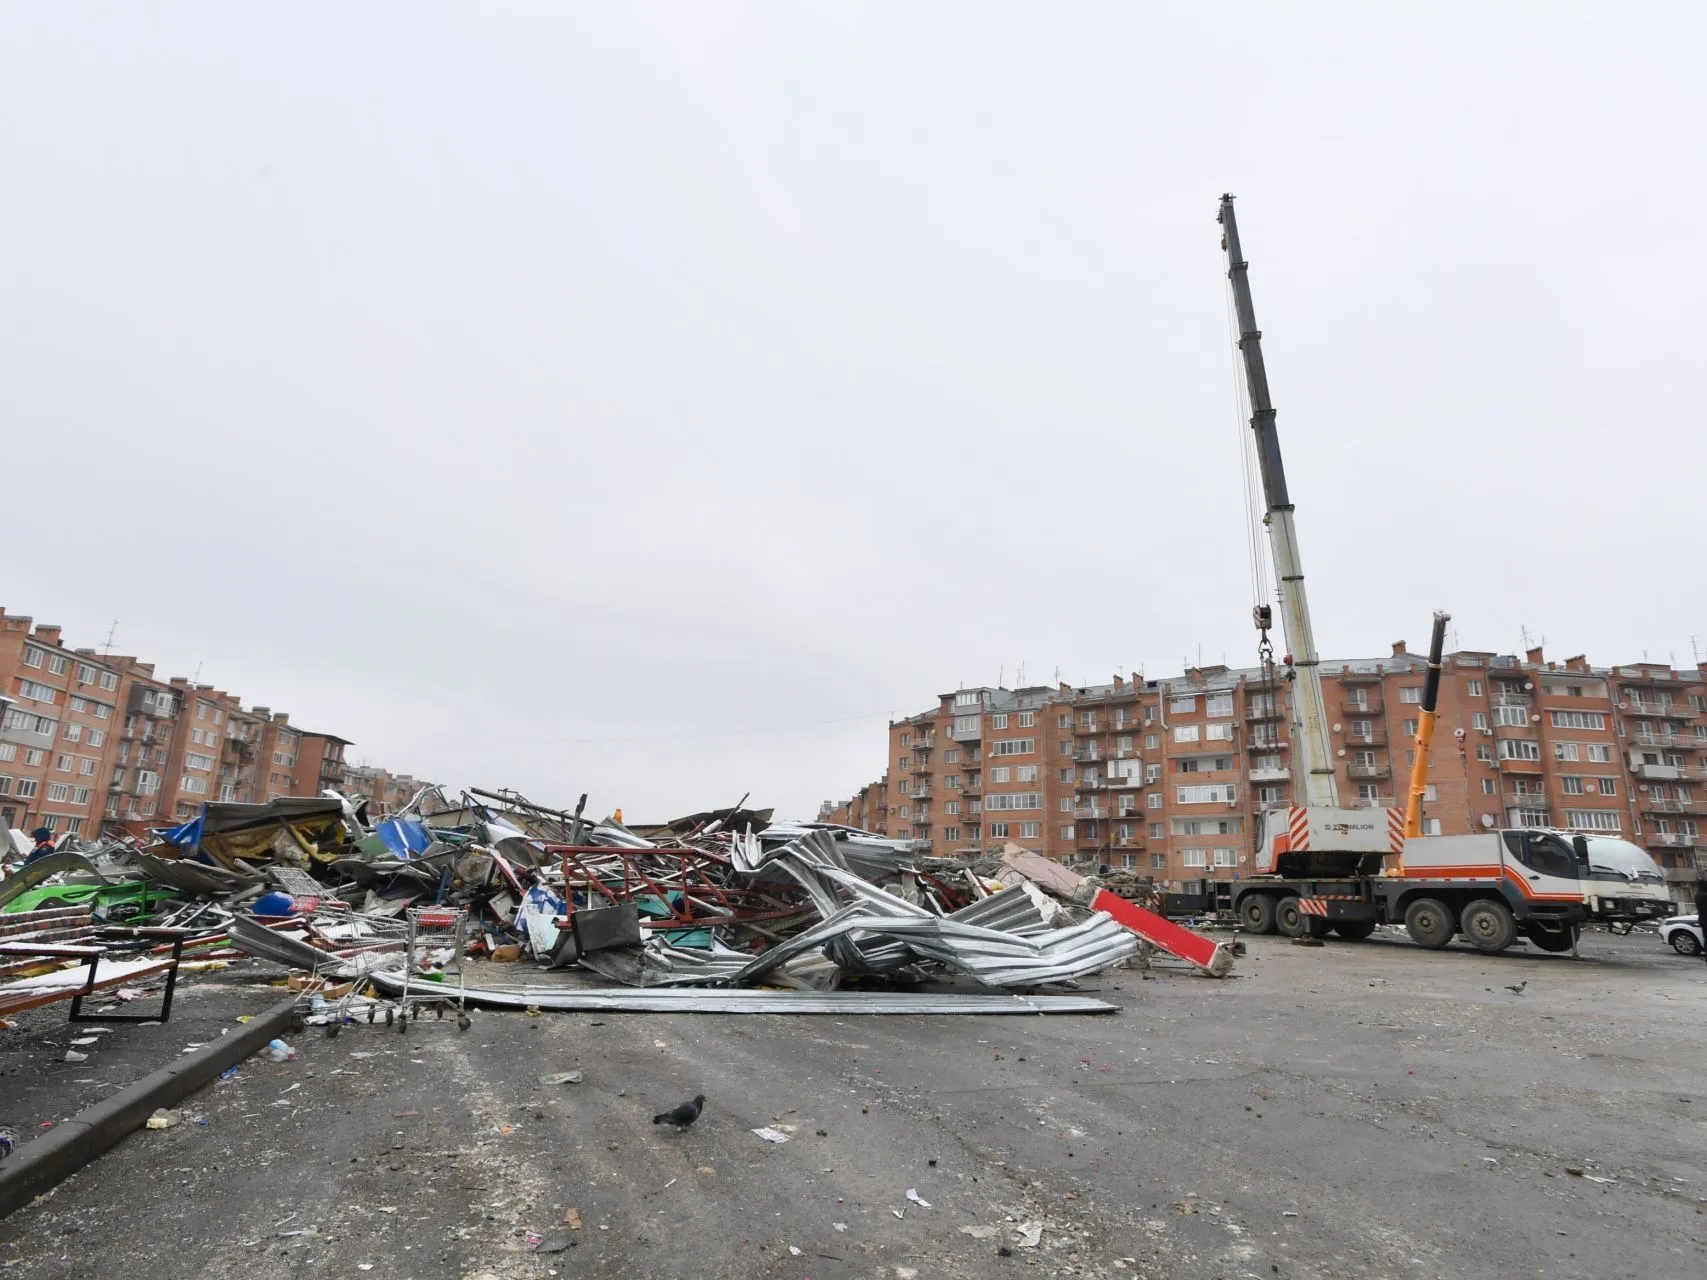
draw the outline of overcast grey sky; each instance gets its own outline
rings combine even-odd
[[[1700,5],[944,3],[69,5],[36,0],[0,14],[0,399],[8,444],[2,603],[97,646],[116,617],[118,646],[357,740],[352,755],[437,777],[650,817],[753,796],[799,815],[876,775],[886,720],[962,683],[1174,674],[1189,657],[1252,661],[1238,435],[1215,202],[1236,191],[1323,653],[1372,655],[1451,608],[1461,646],[1513,651],[1525,625],[1557,656],[1690,661],[1693,634],[1705,642],[1698,239],[1707,121]]]

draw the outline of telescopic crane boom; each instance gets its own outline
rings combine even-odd
[[[1289,497],[1261,347],[1261,332],[1256,325],[1246,263],[1242,257],[1231,193],[1221,198],[1219,216],[1239,331],[1238,345],[1242,354],[1265,502],[1265,519],[1276,572],[1276,587],[1284,634],[1295,676],[1292,700],[1292,765],[1305,784],[1301,802],[1313,807],[1338,808],[1339,802],[1317,654],[1313,637],[1292,505]]]

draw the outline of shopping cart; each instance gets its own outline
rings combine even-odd
[[[455,1004],[459,1029],[467,1030],[470,1024],[466,1009],[466,967],[467,911],[459,907],[410,907],[406,914],[406,955],[403,990],[397,1002],[398,1024],[405,1034],[411,1021],[419,1017],[421,1007],[432,1007],[441,1019],[447,1007]],[[450,979],[455,978],[454,991]]]

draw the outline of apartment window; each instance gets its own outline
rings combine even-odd
[[[1152,809],[1160,809],[1164,800],[1159,792],[1150,792],[1146,798],[1146,807]]]
[[[961,832],[959,826],[946,826],[943,831],[944,839],[950,842],[959,842],[961,836]]]
[[[1282,788],[1277,785],[1263,785],[1258,788],[1258,802],[1265,806],[1277,805],[1282,802]]]
[[[80,775],[87,776],[91,775],[95,772],[98,765],[98,760],[91,758],[81,758],[79,762],[79,771]]]
[[[953,705],[957,708],[970,707],[978,707],[981,703],[981,695],[977,690],[961,691],[956,694]]]
[[[282,752],[275,752],[273,757],[276,765],[287,767],[294,767],[296,763],[296,756]]]
[[[63,737],[66,741],[73,742],[77,742],[81,741],[82,733],[82,726],[74,722],[67,721],[65,725]]]
[[[15,794],[21,798],[30,798],[36,796],[38,792],[38,780],[31,778],[21,778],[17,780]]]
[[[1036,751],[1036,738],[1017,738],[1015,739],[1000,739],[991,743],[990,756],[1007,756],[1023,754],[1032,754]]]
[[[1497,705],[1494,708],[1494,721],[1495,725],[1520,727],[1529,724],[1529,712],[1525,706]],[[1555,727],[1561,727],[1555,722]]]
[[[1072,783],[1075,779],[1075,770],[1070,766],[1059,769],[1059,780],[1064,783]]]
[[[57,700],[58,691],[52,687],[41,683],[25,679],[21,679],[19,683],[19,690],[20,696],[51,705]]]
[[[1371,720],[1365,719],[1354,719],[1351,723],[1351,731],[1349,736],[1356,739],[1368,740],[1373,738],[1373,724]]]
[[[1075,837],[1075,828],[1073,824],[1065,824],[1060,827],[1061,838],[1064,840],[1073,840]]]
[[[25,646],[23,660],[23,665],[35,669],[39,669],[43,667],[46,657],[46,652],[31,646]]]
[[[54,767],[56,771],[63,772],[71,772],[73,765],[73,758],[70,754],[62,753],[56,756]]]
[[[1563,793],[1567,795],[1584,795],[1584,780],[1577,776],[1567,776],[1561,779]]]
[[[1469,679],[1466,683],[1466,690],[1467,696],[1475,697],[1479,697],[1483,695],[1482,682],[1478,679]]]
[[[1550,712],[1551,721],[1554,728],[1604,731],[1606,718],[1601,713],[1576,711],[1555,711]]]
[[[1152,784],[1160,780],[1163,766],[1160,762],[1147,764],[1145,767],[1145,780],[1146,784]]]
[[[1070,730],[1073,726],[1073,716],[1071,712],[1058,714],[1058,728],[1064,730]]]
[[[1365,804],[1374,804],[1380,800],[1378,788],[1374,783],[1359,783],[1358,788],[1358,799]]]
[[[1169,709],[1171,714],[1187,714],[1195,711],[1197,700],[1195,695],[1177,696],[1171,698]]]
[[[1440,818],[1423,818],[1421,822],[1422,832],[1425,836],[1438,836],[1442,834],[1442,826]]]
[[[1213,741],[1230,741],[1233,737],[1233,724],[1228,722],[1206,724],[1206,740]]]
[[[1079,712],[1079,724],[1081,728],[1094,730],[1097,726],[1097,712],[1093,709]]]
[[[1074,807],[1074,802],[1072,797],[1068,796],[1060,797],[1059,803],[1059,807],[1062,812],[1071,812]]]
[[[1555,758],[1560,761],[1575,762],[1579,760],[1581,748],[1580,744],[1568,742],[1555,742],[1553,746]]]
[[[1148,834],[1151,839],[1160,839],[1164,838],[1165,830],[1164,824],[1159,822],[1153,822],[1148,825]]]
[[[1488,718],[1485,712],[1474,712],[1472,715],[1472,727],[1477,730],[1481,730],[1486,731],[1489,727]]]
[[[1124,752],[1133,750],[1133,737],[1130,735],[1123,735],[1117,738],[1117,750]]]
[[[1062,755],[1072,755],[1074,743],[1069,739],[1063,739],[1058,742],[1059,753]]]
[[[91,788],[84,786],[72,788],[71,802],[75,805],[86,806],[90,800]]]
[[[46,757],[45,751],[31,748],[26,750],[25,762],[29,766],[34,767],[42,765]]]
[[[13,782],[13,777],[6,775],[0,775],[0,796],[6,795],[10,794]]]
[[[12,761],[16,759],[17,748],[15,744],[7,743],[0,743],[0,761]]]
[[[197,753],[185,753],[185,768],[207,772],[211,771],[214,763],[211,757]]]
[[[1167,863],[1165,854],[1160,852],[1151,854],[1151,867],[1155,870],[1165,870]]]
[[[1609,763],[1612,759],[1612,744],[1592,744],[1587,744],[1587,758],[1588,762]]]
[[[1601,777],[1588,779],[1592,783],[1598,783],[1599,794],[1606,796],[1614,796],[1618,794],[1617,787],[1617,781],[1614,777]]]
[[[110,718],[112,710],[111,706],[107,704],[97,702],[93,704],[93,713],[96,718],[104,720]]]
[[[1021,822],[1020,827],[1020,838],[1025,839],[1041,839],[1041,822]]]
[[[990,717],[992,730],[1004,730],[1008,728],[1008,715],[1004,713],[1002,714],[994,714]]]
[[[50,659],[48,665],[49,672],[54,675],[64,675],[69,667],[69,661],[64,655],[54,654]]]
[[[1159,750],[1161,743],[1160,734],[1147,734],[1144,738],[1144,750]]]
[[[961,780],[958,774],[951,774],[946,777],[945,784],[946,788],[950,790],[958,790],[961,786]]]
[[[912,758],[909,756],[903,756],[899,758],[898,765],[899,770],[904,771],[910,771],[912,766]],[[276,754],[275,754],[275,763],[283,763]]]
[[[95,679],[96,673],[94,668],[86,664],[79,664],[76,675],[76,679],[81,684],[91,684]]]
[[[984,805],[985,811],[1042,809],[1041,792],[1016,793],[1012,793],[987,796]]]
[[[1402,725],[1402,733],[1406,736],[1415,736],[1418,730],[1419,724],[1418,719],[1413,718],[1403,720]]]
[[[1194,724],[1175,726],[1173,731],[1175,743],[1194,743],[1200,740],[1200,726]]]
[[[1498,742],[1499,757],[1505,760],[1538,761],[1542,758],[1537,741],[1524,739],[1509,739]]]
[[[1035,726],[1035,713],[1031,711],[1018,712],[1018,722],[1017,727],[1022,728],[1029,728]]]
[[[1476,757],[1479,761],[1486,762],[1491,762],[1494,758],[1491,748],[1484,744],[1476,747]]]
[[[990,783],[995,784],[1004,784],[1010,781],[1011,767],[1007,766],[997,766],[987,769],[987,776]]]
[[[1496,794],[1497,787],[1494,779],[1484,777],[1481,781],[1481,790],[1482,794],[1490,796]]]
[[[1203,848],[1189,848],[1181,851],[1183,865],[1188,868],[1206,868],[1208,864],[1208,850]]]
[[[1233,803],[1235,787],[1230,784],[1213,784],[1211,785],[1185,786],[1176,786],[1176,802],[1182,804],[1225,803]]]
[[[1219,868],[1236,866],[1236,851],[1231,848],[1214,848],[1213,853],[1213,865]]]
[[[958,815],[960,811],[960,807],[958,801],[946,801],[943,806],[943,813],[946,815]]]
[[[1020,782],[1036,782],[1038,778],[1038,765],[1023,765],[1015,767],[1015,781]]]
[[[68,705],[71,711],[80,713],[86,712],[88,707],[87,700],[80,696],[71,696],[68,700]]]
[[[1224,835],[1236,835],[1242,833],[1244,821],[1236,819],[1173,819],[1173,834],[1180,836]]]
[[[1354,767],[1374,767],[1376,763],[1376,756],[1374,750],[1361,749],[1354,752],[1351,761]]]
[[[226,803],[234,802],[236,798],[236,788],[235,784],[225,784],[220,787],[219,794],[219,802]]]
[[[910,734],[904,731],[899,734],[898,739],[899,745],[904,746],[909,744]]]
[[[1009,824],[1005,822],[990,822],[987,827],[989,838],[1006,840],[1009,836]]]
[[[1206,701],[1206,715],[1213,718],[1220,717],[1231,717],[1234,713],[1234,699],[1231,691],[1207,695]]]
[[[953,748],[945,750],[943,754],[943,763],[950,764],[958,763],[960,759],[960,750]],[[213,735],[216,739],[218,735]]]
[[[206,720],[210,709],[208,704],[198,701],[196,717],[199,720]]]
[[[1588,831],[1617,832],[1621,831],[1621,816],[1616,810],[1568,810],[1566,814],[1566,825],[1572,829]]]
[[[106,691],[112,691],[116,689],[118,684],[118,678],[116,674],[111,672],[101,672],[99,679],[99,684],[100,688]]]
[[[1435,784],[1425,784],[1424,802],[1433,803],[1438,801],[1438,792]]]
[[[50,802],[60,803],[65,802],[69,799],[70,789],[69,785],[64,783],[53,783],[49,785],[46,799]]]

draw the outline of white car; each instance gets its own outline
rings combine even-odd
[[[1699,955],[1703,949],[1703,934],[1698,914],[1670,917],[1661,922],[1658,928],[1659,937],[1680,954],[1688,956]]]

